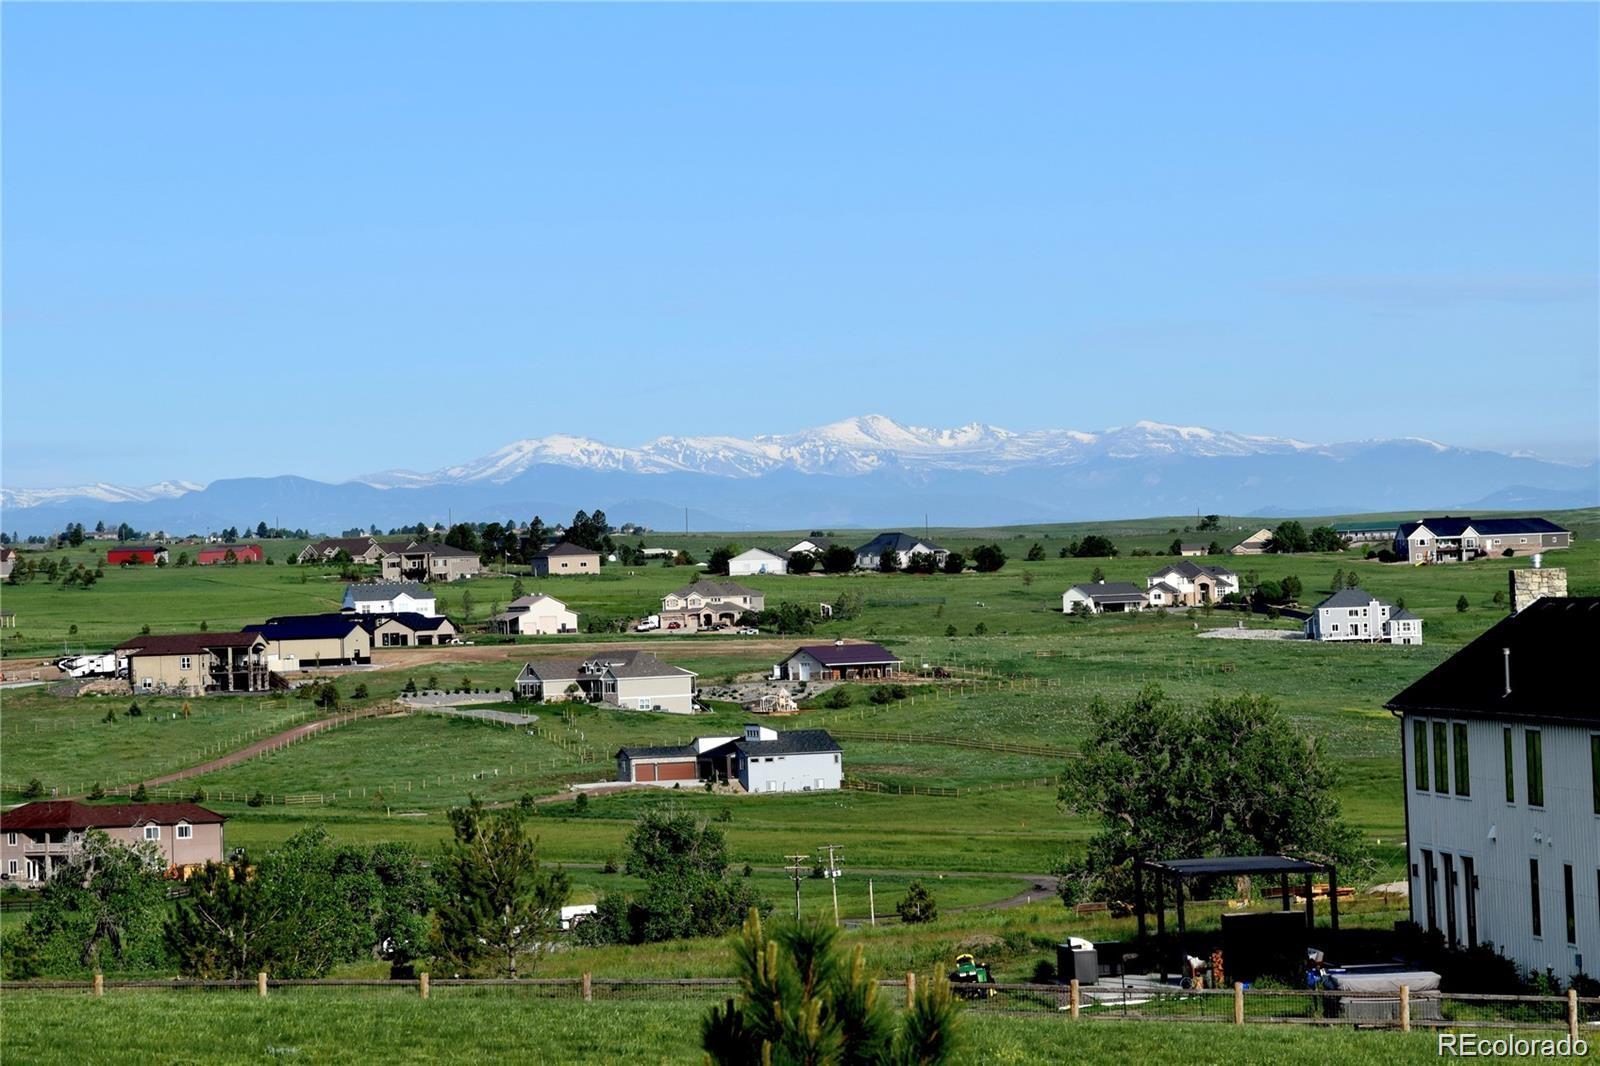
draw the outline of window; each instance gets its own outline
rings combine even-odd
[[[193,835],[192,825],[185,823],[179,823],[175,828],[175,834],[176,838],[182,840],[191,839]]]
[[[1477,946],[1476,877],[1474,860],[1468,856],[1460,856],[1462,875],[1466,933],[1466,943],[1469,948]]]
[[[1527,801],[1530,806],[1539,807],[1544,806],[1544,797],[1542,767],[1542,736],[1539,730],[1525,730],[1525,774],[1527,781]]]
[[[6,842],[8,846],[16,846],[18,842],[18,838],[15,832],[6,833]]]
[[[1447,942],[1450,947],[1455,948],[1458,942],[1456,896],[1457,879],[1454,859],[1450,854],[1440,853],[1440,859],[1443,869],[1443,879]]]
[[[1447,795],[1450,791],[1449,772],[1449,740],[1447,723],[1435,721],[1433,725],[1433,757],[1434,791]]]
[[[143,838],[147,841],[158,841],[160,838],[160,827],[155,825],[146,825],[143,831]]]
[[[1453,732],[1454,754],[1455,794],[1459,796],[1470,796],[1470,763],[1467,725],[1463,723],[1454,723],[1452,727]]]
[[[1427,721],[1416,718],[1413,722],[1413,730],[1414,786],[1419,791],[1427,791],[1429,780],[1428,745]]]
[[[1600,814],[1600,733],[1590,735],[1592,808],[1595,814]]]
[[[13,859],[8,861],[7,866],[7,871],[9,875],[13,876],[17,875],[19,868],[18,860]]]
[[[1542,934],[1542,921],[1540,899],[1539,862],[1537,858],[1529,859],[1529,877],[1532,935],[1539,938]]]
[[[1565,864],[1563,870],[1566,940],[1568,944],[1576,945],[1577,938],[1576,907],[1575,903],[1573,867],[1569,864]]]
[[[1514,755],[1514,748],[1512,728],[1508,726],[1503,728],[1505,799],[1510,804],[1515,804]]]
[[[180,656],[179,666],[181,670],[186,671],[190,670],[192,666],[192,660],[190,656]]]
[[[1438,931],[1436,903],[1436,888],[1437,872],[1434,864],[1433,853],[1426,848],[1421,851],[1422,858],[1425,901],[1425,910],[1428,932]]]

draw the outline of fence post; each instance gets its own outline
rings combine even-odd
[[[1402,984],[1399,989],[1399,1024],[1402,1032],[1409,1032],[1411,1027],[1410,1020],[1410,991],[1408,985]]]
[[[914,971],[908,971],[906,974],[906,1003],[909,1008],[915,998],[916,982],[916,976]]]
[[[104,978],[103,973],[97,972],[93,975],[93,995],[97,997],[104,995]]]
[[[263,998],[267,996],[267,988],[268,976],[266,972],[262,971],[257,973],[257,987],[258,995]]]
[[[428,972],[423,972],[419,974],[418,981],[419,995],[421,999],[425,1000],[429,998],[430,986],[430,976]]]
[[[1579,1021],[1578,1000],[1578,994],[1575,988],[1567,989],[1567,1026],[1569,1038],[1575,1046],[1578,1039],[1578,1025]]]
[[[1073,978],[1069,983],[1069,1016],[1073,1019],[1079,1019],[1081,1000],[1079,979]]]
[[[1242,982],[1236,981],[1233,986],[1233,1020],[1235,1025],[1244,1025],[1244,987]]]
[[[582,975],[582,998],[584,1002],[592,1002],[592,975],[589,971],[585,971]]]

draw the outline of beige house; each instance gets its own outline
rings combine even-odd
[[[602,564],[599,553],[569,542],[563,542],[535,555],[531,560],[533,576],[566,576],[598,573]]]
[[[28,803],[0,814],[0,871],[6,883],[35,887],[45,882],[62,866],[71,861],[83,847],[85,834],[93,828],[104,832],[115,841],[129,845],[148,844],[160,854],[169,876],[182,877],[207,862],[223,862],[223,815],[191,803],[163,803],[95,805],[71,800]]]
[[[307,546],[297,557],[301,564],[330,562],[340,551],[346,552],[354,563],[377,564],[386,550],[405,546],[403,542],[387,545],[370,536],[349,538],[328,538]]]
[[[1147,599],[1150,607],[1165,608],[1184,606],[1194,607],[1219,602],[1227,595],[1241,592],[1239,576],[1226,568],[1195,563],[1185,560],[1156,570],[1147,576]]]
[[[6,547],[0,549],[0,581],[10,577],[18,559],[18,554],[14,548]]]
[[[265,692],[270,686],[266,640],[257,632],[219,633],[193,633],[138,636],[119,644],[115,650],[118,656],[127,658],[130,685],[133,691],[193,695],[227,692]]]
[[[663,628],[694,631],[735,625],[740,617],[747,612],[758,612],[764,609],[764,593],[735,583],[702,579],[666,595],[662,598],[661,621]]]
[[[1272,537],[1272,529],[1262,528],[1252,533],[1229,549],[1231,554],[1244,555],[1265,554]]]
[[[381,556],[382,576],[385,581],[452,581],[473,576],[481,572],[481,563],[477,553],[447,545],[428,542],[411,541],[402,545],[390,545]]]
[[[566,607],[565,603],[546,594],[537,593],[513,600],[503,611],[490,617],[490,623],[495,632],[513,635],[550,635],[578,632],[579,615]]]
[[[605,703],[624,709],[690,714],[694,711],[696,673],[663,662],[647,652],[623,649],[601,653],[587,659],[560,658],[529,661],[516,679],[515,688],[520,698],[550,702],[574,699]]]
[[[266,658],[270,670],[281,672],[320,666],[360,664],[371,662],[372,636],[359,615],[335,614],[275,617],[262,624],[244,627],[247,632],[257,632],[267,643]]]
[[[383,615],[364,614],[357,617],[370,635],[372,648],[443,645],[455,643],[459,634],[457,627],[446,616],[432,616],[410,612]]]

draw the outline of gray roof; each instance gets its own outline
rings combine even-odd
[[[1125,600],[1130,599],[1141,600],[1145,599],[1145,591],[1128,582],[1093,582],[1071,586],[1073,589],[1095,600]]]
[[[1209,576],[1214,578],[1235,577],[1234,572],[1224,567],[1199,564],[1194,563],[1189,560],[1185,559],[1161,567],[1149,576],[1154,576],[1176,571],[1191,580],[1203,576]]]
[[[420,541],[385,544],[379,546],[388,554],[413,554],[434,555],[446,557],[477,557],[479,553],[445,544]]]
[[[1328,608],[1343,608],[1366,607],[1377,597],[1358,587],[1352,589],[1348,588],[1337,591],[1316,605],[1317,610]]]
[[[898,552],[910,551],[920,544],[933,551],[945,550],[929,541],[907,535],[902,532],[892,532],[880,534],[856,550],[858,555],[866,555],[881,554],[885,551],[892,550]]]
[[[1159,582],[1148,587],[1150,591],[1158,590],[1162,590],[1172,595],[1177,596],[1181,595],[1181,591],[1164,582]]]
[[[421,584],[410,582],[377,582],[368,584],[353,584],[347,587],[346,596],[358,602],[367,602],[391,600],[400,595],[408,595],[414,598],[434,599],[436,595]]]
[[[747,756],[759,756],[839,752],[843,750],[826,730],[818,729],[779,731],[777,739],[768,741],[735,740],[734,747]]]
[[[1399,608],[1391,612],[1390,617],[1390,621],[1409,620],[1421,620],[1420,617],[1404,608]]]
[[[594,555],[599,556],[599,552],[573,543],[564,541],[538,553],[535,557],[542,557],[546,558],[556,556]]]
[[[581,676],[593,676],[605,670],[620,678],[630,678],[676,676],[697,676],[694,672],[665,663],[652,654],[638,649],[620,649],[614,652],[607,651],[584,658],[548,658],[528,661],[519,676],[535,676],[544,681],[574,680]]]
[[[686,597],[694,593],[707,597],[738,597],[763,595],[757,590],[751,589],[733,582],[723,582],[706,579],[700,579],[669,594],[679,597]]]
[[[631,746],[620,748],[615,755],[627,757],[631,759],[646,758],[697,757],[700,753],[691,745],[680,745],[676,746]]]

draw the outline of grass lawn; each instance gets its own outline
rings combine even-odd
[[[271,1061],[330,1063],[478,1063],[491,1060],[542,1063],[641,1062],[699,1062],[698,1023],[715,996],[585,1003],[568,999],[539,999],[514,991],[439,989],[424,1003],[411,990],[275,990],[264,1002],[248,992],[185,993],[112,990],[100,1001],[78,994],[9,991],[0,1001],[7,1062],[44,1066],[143,1061],[214,1066]],[[1297,1061],[1384,1064],[1437,1061],[1433,1033],[1357,1032],[1341,1029],[1101,1021],[1072,1023],[1058,1016],[971,1016],[964,1019],[962,1060],[988,1063],[1178,1061],[1246,1066]]]

